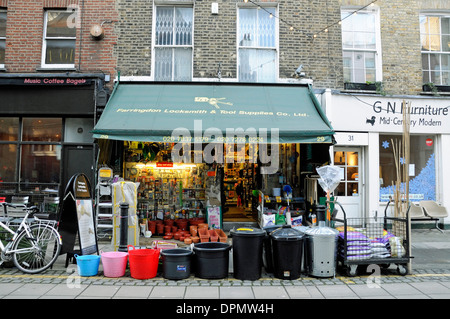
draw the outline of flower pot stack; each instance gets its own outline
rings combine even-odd
[[[163,239],[168,240],[174,239],[182,242],[187,245],[203,242],[227,242],[227,236],[222,229],[209,229],[207,222],[206,224],[204,218],[196,217],[198,218],[182,219],[178,219],[174,220],[170,219],[164,220],[148,221],[148,228],[154,235],[163,236]]]

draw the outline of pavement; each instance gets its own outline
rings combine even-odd
[[[247,302],[251,300],[269,302],[269,308],[264,310],[271,310],[270,305],[275,302],[296,299],[308,300],[319,299],[450,299],[450,230],[446,230],[442,233],[435,229],[413,229],[411,238],[412,260],[409,274],[403,276],[398,274],[394,264],[387,268],[374,268],[368,273],[363,271],[352,278],[341,274],[339,269],[334,277],[320,278],[302,274],[300,278],[293,280],[281,280],[263,271],[261,278],[254,281],[234,279],[231,273],[228,278],[212,280],[197,278],[192,274],[188,279],[178,280],[169,280],[162,277],[161,273],[152,279],[142,280],[131,278],[128,268],[124,277],[110,278],[104,276],[101,262],[98,275],[90,277],[79,276],[76,265],[72,264],[65,268],[66,255],[60,256],[52,268],[40,274],[31,275],[22,273],[15,268],[0,268],[0,299],[150,299],[156,302],[166,302],[170,299],[174,301],[172,310],[178,313],[191,314],[195,311],[207,311],[203,308],[189,308],[189,300],[200,300],[205,304],[213,304],[208,317],[214,313],[224,315],[236,310],[230,308],[230,302]],[[109,242],[99,242],[99,250],[104,251],[112,250]]]

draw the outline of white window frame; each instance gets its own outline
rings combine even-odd
[[[382,61],[381,42],[380,19],[380,11],[378,7],[374,6],[359,11],[359,12],[369,14],[375,14],[375,49],[357,49],[353,48],[349,49],[345,49],[342,42],[342,52],[371,52],[375,53],[375,82],[379,82],[382,81]],[[354,12],[361,8],[358,7],[341,7],[341,15],[346,12],[348,15],[359,14]],[[356,82],[353,80],[351,80],[348,82]],[[354,74],[352,74],[352,79],[354,78]],[[352,72],[354,72],[354,68],[352,68]],[[343,79],[347,82],[348,80]],[[366,76],[366,72],[364,75]],[[366,81],[362,83],[366,83]]]
[[[6,35],[5,33],[5,37],[0,37],[0,41],[4,41],[5,43],[5,52],[6,50]],[[0,8],[0,13],[7,13],[7,10],[1,9]],[[5,68],[5,64],[0,63],[0,69],[1,69]]]
[[[156,48],[170,48],[174,49],[179,48],[191,48],[191,60],[190,81],[194,80],[193,79],[194,58],[194,45],[195,15],[195,8],[194,4],[190,2],[184,3],[165,3],[160,1],[156,1],[153,7],[152,32],[152,50],[151,57],[152,61],[151,65],[152,69],[150,78],[154,81],[156,81],[155,70],[156,72]],[[174,45],[176,44],[168,45],[156,45],[156,15],[157,7],[170,7],[174,9],[178,7],[183,8],[192,8],[192,40],[190,45]],[[174,81],[175,62],[174,60],[175,56],[173,53],[172,58],[172,72],[171,81]]]
[[[69,11],[61,10],[46,10],[44,16],[44,21],[43,40],[42,51],[41,62],[41,66],[42,68],[53,69],[71,69],[75,67],[75,63],[71,64],[47,64],[45,63],[46,59],[47,43],[47,39],[56,39],[55,37],[50,37],[48,38],[46,32],[47,34],[48,13],[51,12],[67,12]],[[58,37],[57,39],[64,40],[74,40],[76,44],[76,36],[74,37]]]
[[[442,48],[444,44],[442,42],[443,40],[441,26],[441,18],[450,18],[450,12],[421,12],[419,16],[419,20],[423,17],[435,17],[439,18],[439,31],[440,49],[439,51],[423,50],[421,45],[421,58],[423,59],[423,54],[431,54],[429,55],[435,54],[439,57],[440,62],[443,55],[450,55],[450,51],[443,51]],[[439,68],[440,79],[440,83],[435,83],[431,81],[431,72],[434,70],[426,70],[428,73],[428,77],[430,81],[423,81],[423,75],[425,71],[422,63],[422,78],[423,84],[430,83],[430,82],[436,85],[443,85],[448,86],[450,83],[446,84],[442,82],[443,77],[442,76],[442,63],[439,63],[440,69]],[[422,43],[422,33],[420,33],[420,40]],[[430,61],[428,61],[428,66],[431,66]]]
[[[240,56],[239,52],[241,48],[243,49],[269,50],[275,51],[275,67],[274,71],[275,75],[274,78],[275,82],[280,82],[279,75],[279,19],[275,17],[279,15],[279,9],[278,5],[270,4],[260,4],[261,8],[256,6],[252,4],[238,4],[236,10],[237,17],[236,20],[236,53],[237,61],[236,76],[239,82],[241,81],[240,76]],[[241,47],[239,42],[240,36],[240,18],[239,9],[246,9],[265,10],[262,8],[268,8],[275,9],[275,16],[272,18],[275,19],[275,46],[273,47],[244,46]]]

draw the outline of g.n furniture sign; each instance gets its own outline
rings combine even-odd
[[[346,94],[334,94],[332,100],[332,125],[335,130],[351,131],[386,132],[403,132],[403,112],[407,110],[410,114],[410,129],[411,133],[433,133],[435,134],[450,133],[450,99],[442,98],[420,98],[412,97],[398,98],[394,97],[358,96]]]

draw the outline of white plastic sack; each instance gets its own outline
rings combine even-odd
[[[320,185],[325,192],[332,192],[339,184],[341,180],[340,175],[340,168],[336,166],[328,165],[327,166],[323,166],[316,169],[320,177],[318,181]]]
[[[138,222],[138,218],[136,214],[137,208],[137,191],[139,183],[123,181],[112,184],[113,196],[113,235],[112,242],[114,246],[114,250],[117,250],[120,244],[120,221],[121,219],[120,204],[124,202],[129,203],[128,216],[128,232],[127,245],[139,246],[140,227]]]

